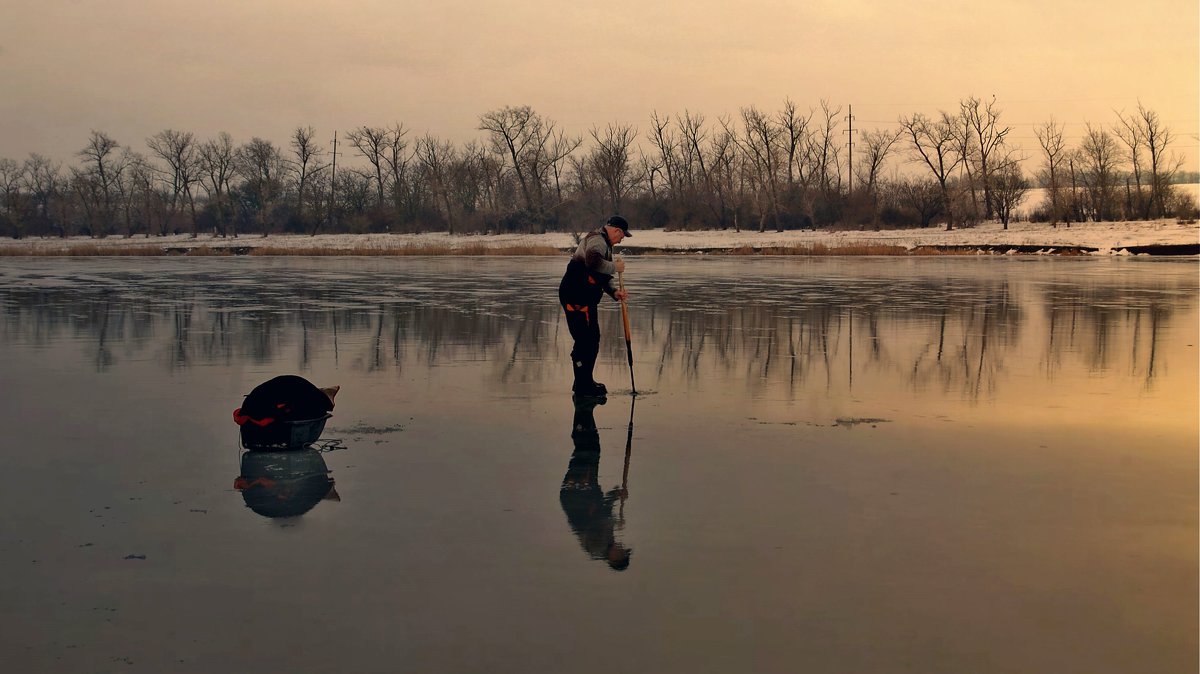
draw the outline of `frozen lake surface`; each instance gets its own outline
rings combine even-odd
[[[632,396],[617,304],[602,305],[603,348],[597,375],[613,392],[602,406],[576,408],[570,397],[569,339],[555,295],[563,261],[551,258],[338,258],[5,259],[0,265],[0,360],[8,481],[0,496],[0,645],[8,669],[21,672],[777,672],[1179,672],[1197,669],[1198,266],[1195,259],[731,258],[633,258],[627,274],[638,397]],[[268,482],[266,506],[233,488],[246,474],[231,413],[255,384],[287,372],[341,388],[324,451],[274,459],[294,477]],[[624,570],[609,567],[610,550],[632,550]]]

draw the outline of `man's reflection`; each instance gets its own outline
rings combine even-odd
[[[340,501],[328,468],[321,454],[312,448],[300,450],[276,452],[260,451],[249,451],[242,454],[241,461],[241,475],[234,481],[234,488],[240,492],[247,506],[260,515],[271,518],[295,517],[306,513],[323,500]]]
[[[628,496],[623,486],[604,493],[597,482],[601,448],[599,434],[594,417],[594,407],[607,401],[604,397],[575,396],[573,428],[571,433],[574,449],[560,488],[560,502],[572,530],[579,540],[582,547],[592,559],[605,560],[612,569],[620,571],[628,567],[632,551],[617,540],[615,531],[623,527],[623,515],[613,515],[614,504]]]

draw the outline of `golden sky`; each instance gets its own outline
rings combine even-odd
[[[309,0],[5,0],[0,16],[0,157],[19,159],[34,151],[69,162],[94,128],[142,151],[145,138],[168,127],[209,137],[226,130],[239,142],[258,135],[283,145],[295,126],[315,126],[321,139],[357,126],[403,123],[417,135],[428,132],[462,142],[476,137],[479,114],[506,105],[530,105],[574,135],[615,121],[647,129],[650,113],[700,112],[712,120],[748,105],[775,111],[787,97],[806,110],[826,99],[834,106],[853,106],[856,128],[890,127],[900,114],[954,109],[965,96],[996,97],[1014,143],[1037,155],[1033,126],[1054,117],[1065,124],[1069,143],[1077,141],[1087,123],[1110,126],[1118,111],[1133,112],[1140,101],[1173,129],[1189,170],[1196,170],[1200,109],[1200,13],[1196,0],[1148,0],[1121,4],[1106,0],[1008,0],[990,5],[946,0],[867,1],[863,0],[691,0],[463,1],[348,0],[336,3]]]

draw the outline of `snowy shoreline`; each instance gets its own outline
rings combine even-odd
[[[835,250],[867,246],[904,248],[978,249],[984,252],[1014,252],[1052,254],[1067,251],[1102,255],[1135,253],[1147,248],[1163,247],[1175,254],[1191,254],[1188,247],[1200,246],[1200,225],[1163,219],[1158,221],[1079,223],[1054,227],[1044,223],[1012,222],[1007,230],[995,222],[949,231],[939,228],[862,231],[803,230],[782,232],[732,231],[674,231],[633,229],[633,235],[620,246],[632,253],[742,252],[820,246]],[[0,240],[0,253],[7,255],[73,255],[85,249],[94,254],[137,254],[134,249],[181,253],[197,247],[243,254],[259,248],[282,254],[319,251],[323,254],[358,254],[403,249],[440,249],[440,254],[473,254],[483,249],[510,250],[514,255],[531,248],[568,250],[575,245],[575,233],[450,235],[447,231],[417,234],[366,234],[241,236],[237,238],[220,238],[206,233],[194,238],[185,233],[167,236],[41,238]]]

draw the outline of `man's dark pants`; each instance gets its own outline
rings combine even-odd
[[[574,304],[562,302],[569,331],[574,341],[574,346],[571,355],[576,384],[590,384],[594,382],[592,373],[598,356],[600,341],[600,332],[598,322],[598,305]]]

